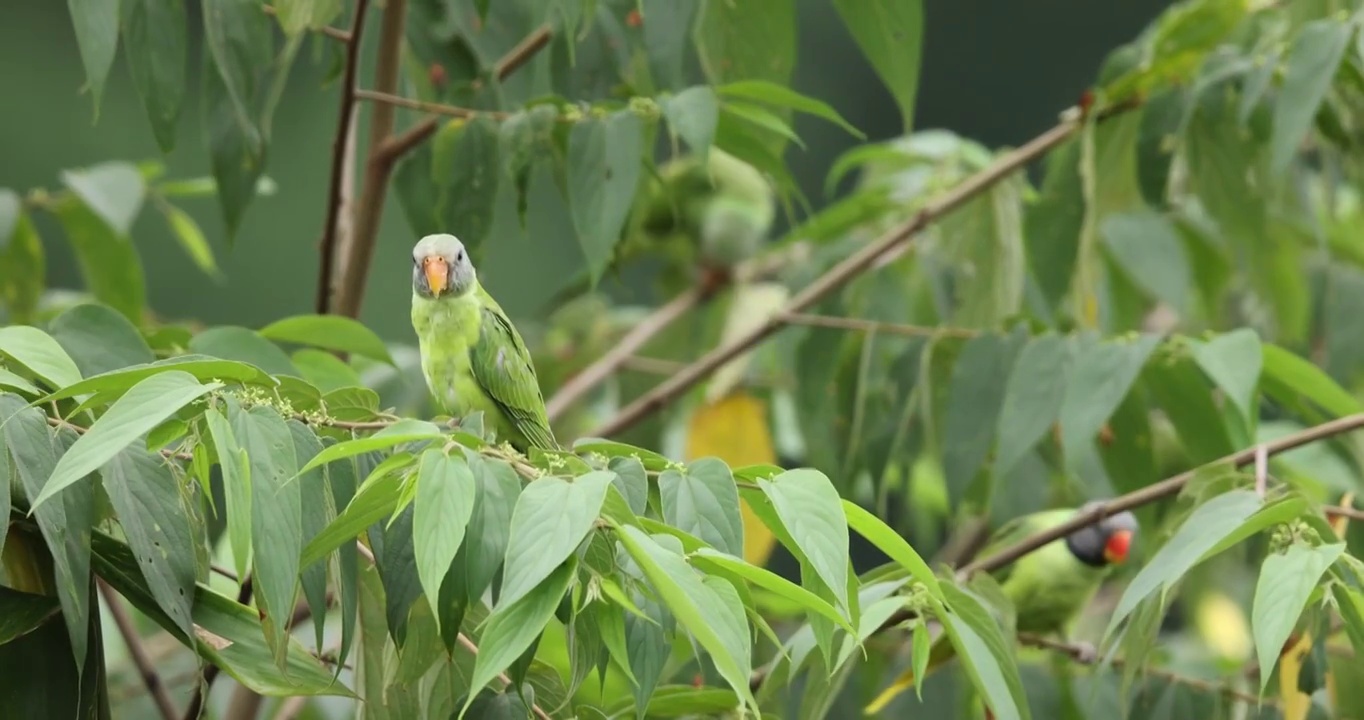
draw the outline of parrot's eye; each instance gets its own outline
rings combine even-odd
[[[458,250],[455,256],[455,263],[461,263],[464,259],[464,250]]]

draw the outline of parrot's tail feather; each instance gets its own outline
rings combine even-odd
[[[899,695],[914,686],[915,680],[913,670],[906,672],[900,676],[889,686],[884,690],[864,708],[864,714],[870,716],[878,714],[887,705]]]

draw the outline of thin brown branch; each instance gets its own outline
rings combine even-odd
[[[329,26],[324,26],[316,29],[316,32],[339,41],[349,43],[352,36],[351,33],[341,29]],[[277,10],[273,5],[265,4],[261,7],[265,13],[273,17],[277,16]]]
[[[749,333],[711,351],[674,376],[638,398],[590,435],[606,437],[616,434],[664,407],[730,360],[745,352],[786,326],[785,317],[802,312],[868,269],[881,257],[907,243],[934,221],[964,204],[1026,166],[1069,138],[1081,126],[1076,120],[1067,120],[1022,146],[1001,156],[988,166],[930,203],[913,217],[854,252],[795,295],[779,313]]]
[[[333,142],[332,164],[329,182],[328,202],[319,252],[319,273],[314,311],[323,315],[330,311],[332,278],[336,263],[336,251],[338,231],[344,200],[343,183],[345,179],[346,152],[353,119],[357,80],[362,44],[362,36],[369,0],[356,0],[354,15],[347,45],[336,133]]]
[[[438,126],[438,117],[430,117],[398,136],[393,136],[395,105],[389,102],[377,102],[370,127],[369,152],[361,195],[357,204],[354,231],[351,244],[340,268],[340,281],[335,304],[340,314],[357,318],[362,303],[369,266],[372,262],[379,226],[385,203],[389,178],[398,160],[433,134]],[[389,0],[385,10],[374,89],[358,91],[356,98],[375,101],[379,98],[400,98],[396,95],[406,4],[406,0]],[[541,26],[499,60],[493,73],[499,82],[520,68],[549,43],[552,33],[548,26]]]
[[[623,370],[665,376],[675,374],[687,365],[682,362],[645,356],[631,356],[623,361],[619,368]]]
[[[64,428],[69,429],[79,434],[83,434],[88,432],[88,428],[71,423],[58,417],[49,416],[45,416],[49,425],[56,428]],[[193,456],[188,453],[179,453],[161,449],[160,453],[163,457],[180,460],[188,462],[193,460]]]
[[[977,336],[979,332],[971,329],[943,326],[939,327],[889,323],[846,317],[796,313],[785,313],[780,316],[781,320],[788,325],[807,326],[865,332],[872,332],[911,337],[926,337],[939,336],[969,338]]]
[[[967,565],[958,572],[958,578],[965,579],[976,572],[988,572],[1007,565],[1055,540],[1066,536],[1075,531],[1096,523],[1106,517],[1142,506],[1176,494],[1190,481],[1201,468],[1195,468],[1183,473],[1113,499],[1052,528],[1029,537],[992,555]],[[1329,438],[1364,427],[1364,413],[1339,418],[1229,455],[1206,465],[1230,464],[1238,468],[1251,464],[1260,448],[1270,457],[1322,439]],[[1326,513],[1346,514],[1339,508],[1325,508]]]
[[[546,404],[546,412],[551,421],[556,419],[575,402],[608,377],[660,332],[670,326],[678,319],[709,299],[713,295],[704,287],[698,285],[683,292],[667,303],[659,307],[643,320],[637,324],[608,351],[586,368],[572,377],[558,389]]]
[[[333,293],[330,305],[332,312],[354,318],[358,317],[365,281],[372,258],[386,198],[392,164],[379,156],[380,148],[390,135],[394,125],[395,107],[387,104],[375,105],[369,127],[368,156],[361,192],[357,203],[353,236],[348,255],[340,259],[339,286],[334,289],[329,285],[325,292]],[[401,63],[401,54],[407,10],[407,0],[388,0],[383,13],[375,71],[374,88],[379,92],[392,94],[397,88]],[[355,98],[360,99],[362,91],[356,91]]]
[[[497,120],[504,120],[511,115],[504,111],[482,110],[425,101],[376,90],[361,89],[356,91],[356,99],[378,104],[382,106],[399,107],[454,118],[472,118],[476,116],[485,116]]]
[[[132,620],[117,594],[101,579],[97,579],[97,586],[114,621],[127,646],[132,659],[163,720],[175,720],[177,713],[169,695],[167,688],[156,671],[142,644],[140,636]]]
[[[1168,682],[1182,685],[1204,693],[1218,695],[1227,699],[1258,706],[1261,700],[1257,695],[1239,690],[1225,682],[1215,682],[1180,674],[1162,668],[1148,667],[1141,670],[1144,674],[1162,679]],[[1079,644],[1062,642],[1030,633],[1019,633],[1018,639],[1021,644],[1043,649],[1064,655],[1074,662],[1087,665],[1093,665],[1097,662],[1088,654],[1091,649]],[[1114,658],[1111,663],[1114,667],[1122,667],[1126,662],[1121,658]],[[1267,698],[1263,701],[1271,706],[1276,704],[1273,698]]]

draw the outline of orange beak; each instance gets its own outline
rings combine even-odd
[[[428,286],[433,294],[438,295],[447,287],[449,269],[447,263],[443,257],[432,255],[424,258],[422,262],[422,268],[428,283]]]
[[[1104,559],[1111,564],[1121,564],[1128,558],[1132,534],[1130,530],[1117,530],[1110,535],[1106,543],[1104,551]]]

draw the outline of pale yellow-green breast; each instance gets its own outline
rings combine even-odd
[[[499,437],[510,437],[517,431],[493,400],[482,388],[473,375],[469,350],[478,342],[482,309],[474,292],[461,297],[438,300],[426,299],[414,293],[411,317],[418,338],[423,374],[434,397],[446,412],[459,418],[475,411],[483,411],[485,424],[492,424]]]

